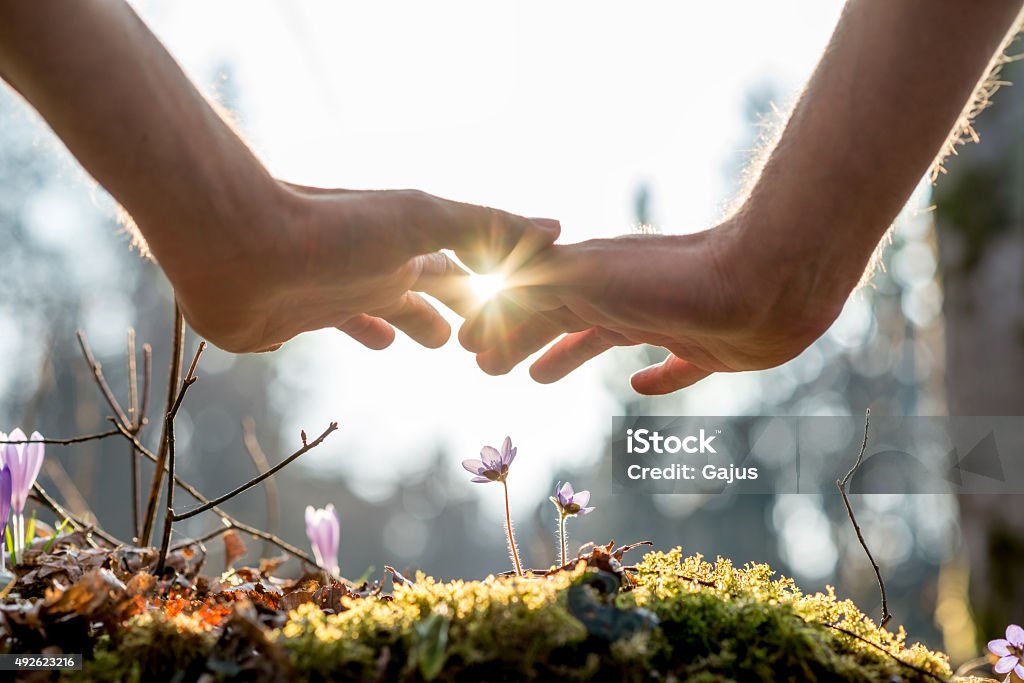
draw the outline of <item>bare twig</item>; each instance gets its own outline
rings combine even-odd
[[[85,332],[80,329],[75,332],[81,349],[81,350],[86,361],[90,368],[96,383],[108,404],[118,418],[126,425],[130,424],[127,416],[114,395],[109,385],[106,380],[102,370],[102,366],[96,359],[89,345]]]
[[[129,401],[128,416],[133,430],[137,430],[140,421],[139,412],[138,379],[135,337],[135,331],[132,327],[128,329],[128,375]],[[130,474],[132,535],[137,538],[139,532],[139,493],[140,485],[137,454],[133,444],[129,444],[129,470]]]
[[[148,343],[143,345],[144,366],[143,373],[143,387],[141,397],[141,404],[135,425],[137,433],[148,422],[148,407],[150,392],[152,372],[152,348]]]
[[[172,406],[165,416],[164,431],[167,441],[167,463],[169,475],[167,479],[166,508],[163,534],[157,567],[157,575],[162,575],[165,566],[172,527],[175,517],[173,507],[174,503],[175,447],[174,420],[188,390],[196,380],[195,372],[199,360],[206,346],[206,341],[201,341],[197,349],[187,374]]]
[[[205,504],[182,513],[174,515],[174,521],[180,521],[190,518],[215,507],[257,485],[279,471],[299,457],[320,445],[327,437],[338,428],[338,422],[332,422],[319,437],[307,443],[275,466],[231,491],[218,497]]]
[[[319,567],[318,563],[307,553],[283,540],[277,536],[242,522],[235,518],[219,507],[214,506],[208,510],[220,517],[222,521],[229,523],[235,528],[272,544],[289,554],[313,566]],[[173,478],[176,485],[201,504],[209,503],[210,499],[205,496],[192,485],[176,473]],[[140,453],[155,464],[157,456],[138,441],[138,438],[122,427],[118,426],[116,419],[110,418],[111,422],[118,427],[119,433],[125,438],[133,442]]]
[[[856,533],[859,543],[864,550],[873,568],[880,591],[882,614],[880,625],[883,629],[893,616],[888,611],[887,594],[878,563],[874,558],[864,538],[861,528],[856,519],[848,497],[846,488],[850,480],[862,464],[868,440],[870,417],[870,408],[865,413],[864,435],[860,450],[854,465],[844,477],[836,482],[849,518]]]
[[[95,524],[96,518],[84,496],[57,458],[45,458],[41,468],[55,485],[63,500],[80,518],[91,523]]]
[[[114,546],[125,545],[123,542],[94,525],[89,525],[71,513],[58,503],[36,482],[33,486],[33,497],[60,517],[69,520],[73,529],[80,531],[87,531]],[[95,541],[90,538],[89,542],[95,546]]]
[[[7,444],[19,444],[38,443],[50,445],[71,445],[96,440],[98,440],[118,435],[120,432],[117,428],[103,432],[63,439],[55,438],[30,439],[14,440],[0,440],[0,443]]]
[[[263,474],[270,469],[269,462],[259,442],[255,432],[255,422],[250,416],[242,420],[243,443],[259,474]],[[267,531],[272,534],[276,534],[278,530],[280,517],[280,499],[276,479],[271,478],[266,480],[264,491],[266,495],[267,521]],[[265,543],[264,554],[269,554],[269,548]]]
[[[235,529],[234,525],[229,521],[222,518],[222,526],[200,537],[180,542],[170,547],[169,551],[173,552],[195,545],[202,545],[209,541]]]
[[[143,546],[149,545],[151,539],[161,491],[162,478],[166,468],[167,448],[166,422],[160,439],[155,470],[150,485],[142,527],[139,537],[139,544]],[[179,306],[175,301],[175,322],[168,385],[168,392],[164,414],[169,413],[176,398],[183,362],[184,330],[184,320]]]

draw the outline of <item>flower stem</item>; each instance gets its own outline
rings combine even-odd
[[[510,512],[509,497],[508,493],[507,482],[502,481],[504,489],[505,503],[506,531],[510,554],[514,565],[515,571],[517,576],[523,576],[522,566],[520,561],[518,548],[515,540]]]
[[[567,556],[568,554],[566,528],[567,515],[560,515],[558,530],[559,543],[560,547],[560,565],[564,567],[568,560]]]

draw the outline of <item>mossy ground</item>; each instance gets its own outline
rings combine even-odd
[[[945,656],[918,645],[907,646],[902,628],[897,634],[879,628],[849,601],[837,599],[833,593],[805,595],[788,579],[775,577],[767,565],[733,566],[728,560],[706,563],[700,556],[686,557],[678,550],[648,553],[637,567],[634,590],[614,596],[614,607],[626,611],[642,608],[657,616],[658,626],[610,642],[597,636],[570,610],[568,589],[582,578],[583,568],[542,579],[493,578],[442,583],[419,574],[414,584],[396,586],[391,598],[344,599],[345,610],[331,615],[308,603],[293,611],[284,627],[264,632],[265,657],[274,661],[275,675],[298,680],[510,681],[527,680],[687,681],[693,683],[769,681],[909,681],[947,680],[952,676]],[[171,617],[144,614],[127,623],[122,635],[102,640],[86,670],[75,677],[99,681],[168,679],[179,672],[215,671],[214,681],[243,675],[213,655],[225,638],[212,635],[201,620],[182,614]]]

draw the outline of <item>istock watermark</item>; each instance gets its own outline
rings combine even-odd
[[[832,492],[859,450],[863,436],[863,417],[616,416],[612,420],[613,493],[670,494],[759,494]],[[1024,416],[961,417],[873,416],[863,465],[850,482],[850,493],[893,494],[1024,494]]]

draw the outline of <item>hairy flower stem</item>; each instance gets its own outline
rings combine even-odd
[[[566,527],[567,515],[560,515],[558,527],[558,535],[560,550],[560,565],[565,566],[568,561],[568,553]]]
[[[505,525],[510,555],[513,562],[515,571],[517,576],[523,576],[522,566],[520,561],[519,552],[514,536],[510,510],[507,482],[502,481],[504,489],[506,525]]]

